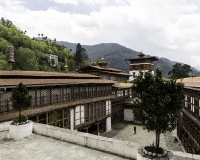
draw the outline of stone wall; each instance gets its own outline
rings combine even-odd
[[[80,145],[111,153],[129,158],[133,158],[136,159],[137,155],[137,148],[141,146],[138,146],[132,142],[125,141],[113,139],[114,138],[108,138],[94,135],[86,133],[79,132],[72,130],[65,129],[48,125],[36,123],[34,123],[33,128],[33,132],[37,134],[55,138],[64,141],[77,144]],[[187,153],[175,151],[172,151],[174,155],[174,160],[186,160],[184,159],[191,160],[198,160],[200,159],[200,155],[195,155]],[[4,123],[0,123],[0,131],[2,131],[9,130],[9,126],[10,122],[2,122]]]

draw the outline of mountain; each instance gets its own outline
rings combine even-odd
[[[102,54],[104,56],[105,60],[105,61],[110,62],[108,66],[110,67],[119,69],[129,73],[129,61],[125,61],[125,59],[129,59],[133,58],[138,57],[139,52],[133,50],[125,47],[121,45],[114,43],[100,43],[102,44],[92,45],[82,45],[83,48],[85,48],[90,59],[95,60],[93,61],[99,60],[102,58]],[[160,57],[162,58],[157,57],[159,61],[155,61],[154,64],[155,68],[159,65],[162,70],[163,76],[167,78],[168,76],[168,72],[172,69],[174,64],[179,62],[172,61],[166,58]],[[72,53],[76,51],[76,43],[72,43],[61,41],[57,43],[65,45],[68,49],[72,49]],[[200,75],[200,71],[194,68],[191,69],[193,69],[193,73],[190,74],[196,75]],[[153,56],[155,55],[150,55]]]

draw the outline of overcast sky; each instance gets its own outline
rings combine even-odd
[[[59,41],[66,41],[74,43],[80,43],[83,45],[92,45],[102,43],[118,43],[128,48],[148,54],[153,56],[164,57],[174,61],[177,61],[188,64],[200,70],[200,0],[0,0],[0,17],[11,20],[20,30],[27,31],[27,35],[31,37],[35,37],[42,33],[46,36],[52,39],[56,38]]]

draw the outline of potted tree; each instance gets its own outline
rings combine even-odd
[[[171,79],[167,80],[162,78],[162,74],[161,70],[157,68],[156,72],[156,76],[154,77],[151,71],[149,71],[144,73],[140,72],[140,75],[134,80],[133,91],[136,93],[137,97],[134,102],[137,106],[136,109],[133,109],[134,115],[136,120],[141,122],[144,126],[144,129],[147,129],[148,132],[152,131],[155,132],[156,140],[155,145],[147,146],[138,150],[137,159],[142,159],[141,157],[149,158],[151,159],[154,157],[166,157],[168,152],[159,146],[160,142],[160,134],[169,131],[173,131],[176,127],[176,113],[182,108],[184,101],[184,94],[183,90],[184,86],[183,83],[177,83],[175,79]]]
[[[23,115],[21,114],[22,110],[28,108],[31,104],[31,98],[32,98],[29,94],[28,96],[28,91],[23,83],[19,83],[12,91],[12,95],[11,99],[12,103],[12,107],[19,112],[19,116],[15,119],[14,119],[9,128],[9,134],[10,138],[16,139],[20,139],[24,137],[26,137],[32,134],[32,129],[33,123],[28,121],[28,117],[25,115]]]

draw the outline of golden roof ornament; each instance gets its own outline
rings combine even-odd
[[[102,56],[101,61],[105,62],[103,61],[105,61],[104,58],[103,53]]]
[[[15,63],[14,58],[14,47],[12,47],[11,43],[10,46],[8,48],[8,62],[10,65],[10,66],[9,70],[12,71],[12,63]]]
[[[102,55],[101,61],[98,62],[98,65],[101,67],[105,68],[108,64],[108,62],[105,62],[103,54]]]
[[[68,71],[67,59],[65,58],[64,62],[65,66],[64,64],[65,72],[69,72]]]

